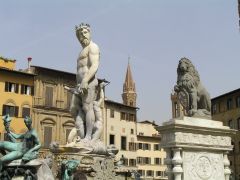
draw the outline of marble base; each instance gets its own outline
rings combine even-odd
[[[205,119],[189,117],[184,117],[181,119],[173,119],[169,121],[163,123],[163,125],[158,127],[157,129],[160,133],[162,137],[161,142],[161,146],[167,153],[167,158],[164,160],[168,167],[167,171],[169,180],[228,180],[231,172],[229,168],[230,163],[227,156],[228,152],[234,148],[231,144],[231,135],[235,133],[235,131],[226,126],[223,126],[222,122]]]
[[[50,169],[46,163],[45,160],[41,159],[36,159],[32,160],[27,163],[23,163],[21,159],[17,160],[15,160],[8,164],[4,166],[0,176],[0,179],[9,180],[13,180],[11,179],[18,180],[28,179],[37,180],[54,180],[53,174],[52,173]]]

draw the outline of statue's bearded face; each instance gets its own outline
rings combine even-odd
[[[78,31],[79,35],[78,33],[80,43],[84,46],[88,46],[91,40],[91,36],[89,30],[85,29],[80,30]]]

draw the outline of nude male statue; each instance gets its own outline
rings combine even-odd
[[[70,111],[75,120],[75,126],[77,130],[77,134],[81,139],[90,140],[92,139],[92,135],[95,121],[94,106],[94,102],[96,99],[96,88],[98,85],[98,81],[95,75],[98,69],[99,65],[100,52],[98,47],[95,43],[91,41],[90,26],[83,23],[76,27],[76,35],[83,49],[82,49],[77,60],[77,72],[76,76],[77,82],[77,91],[79,95],[76,93],[73,94],[72,100],[70,108]]]

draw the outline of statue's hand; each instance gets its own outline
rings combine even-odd
[[[80,94],[84,94],[87,90],[88,86],[88,83],[84,81],[81,81],[83,82],[79,85],[78,86],[78,91]]]

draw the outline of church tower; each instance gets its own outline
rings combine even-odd
[[[124,84],[123,85],[123,95],[122,93],[123,104],[130,106],[136,107],[136,100],[137,96],[135,86],[135,82],[133,81],[130,65],[129,61],[128,63],[127,70]]]

